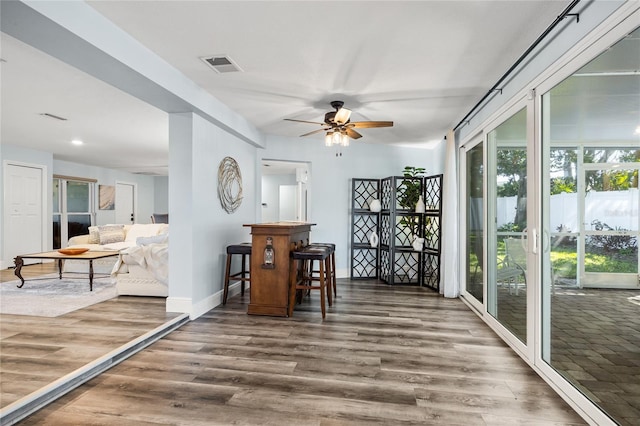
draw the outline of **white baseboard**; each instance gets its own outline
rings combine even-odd
[[[168,297],[166,301],[166,312],[177,312],[189,314],[191,321],[201,316],[210,310],[222,304],[223,290],[219,290],[219,291],[194,304],[191,298],[186,298]],[[241,282],[239,281],[229,286],[229,293],[228,297],[233,297],[241,292]],[[246,284],[245,291],[250,287]]]
[[[175,312],[191,314],[192,306],[192,298],[167,297],[166,302],[166,312]]]
[[[336,278],[349,278],[350,276],[350,271],[348,268],[342,269],[337,268],[336,271]]]

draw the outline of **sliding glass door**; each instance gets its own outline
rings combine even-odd
[[[530,271],[527,262],[527,200],[528,171],[527,150],[527,108],[523,107],[509,117],[487,133],[488,167],[487,196],[488,200],[487,243],[488,291],[487,310],[497,321],[522,342],[526,344],[527,332],[527,283],[535,282],[527,276]]]
[[[479,315],[571,404],[592,424],[640,424],[640,251],[640,29],[640,7],[633,12],[634,19],[624,20],[594,35],[589,44],[574,51],[532,82],[530,88],[509,100],[474,129],[460,147],[461,195],[461,246],[466,259],[460,270],[466,284],[461,296]]]
[[[636,29],[571,75],[542,94],[542,159],[541,164],[542,216],[541,351],[542,361],[600,409],[620,424],[640,424],[640,326],[640,287],[638,243],[640,235],[640,205],[638,184],[640,168],[640,42],[640,29]]]

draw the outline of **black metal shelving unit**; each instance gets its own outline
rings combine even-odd
[[[378,278],[391,285],[419,285],[438,290],[440,280],[442,174],[424,177],[408,178],[401,176],[393,176],[378,180],[358,178],[352,179],[352,198],[351,279],[365,279]],[[403,208],[400,203],[405,191],[404,184],[408,179],[418,184],[426,206],[425,213],[417,213],[412,209]],[[425,238],[424,249],[416,252],[412,246],[413,233]],[[368,203],[376,198],[381,200],[382,210],[378,213],[370,212]],[[371,232],[376,232],[379,237],[379,244],[375,248],[370,246],[369,239]]]

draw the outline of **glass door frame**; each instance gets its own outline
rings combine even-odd
[[[489,207],[490,200],[496,196],[496,188],[491,186],[496,177],[496,162],[495,147],[490,147],[489,134],[524,108],[526,116],[527,194],[526,207],[527,211],[526,248],[527,255],[526,288],[526,323],[527,341],[524,342],[517,337],[496,318],[489,313],[489,304],[495,301],[495,290],[489,280],[492,276],[495,282],[495,265],[487,265],[488,274],[484,307],[485,319],[489,324],[512,348],[526,359],[532,359],[534,352],[535,315],[534,314],[536,285],[538,281],[538,270],[535,266],[537,253],[537,227],[531,225],[537,221],[535,197],[528,195],[535,193],[536,174],[535,146],[534,142],[536,134],[535,127],[535,106],[533,93],[527,93],[516,99],[507,105],[498,113],[493,120],[483,127],[485,148],[485,166],[487,170],[485,180],[485,219],[486,235],[495,235],[497,231],[495,220],[489,220],[495,217],[495,207]],[[484,246],[488,257],[496,257],[496,247],[489,247],[489,237],[485,237]]]
[[[483,147],[483,221],[484,231],[482,248],[483,252],[482,278],[483,282],[483,301],[481,302],[468,292],[465,285],[461,289],[461,296],[469,306],[476,310],[496,333],[526,360],[533,359],[535,348],[533,336],[535,332],[535,320],[534,303],[538,271],[536,259],[537,227],[527,227],[527,263],[531,266],[527,268],[527,280],[526,295],[527,305],[526,318],[527,342],[523,342],[488,312],[488,306],[490,293],[488,277],[495,276],[495,273],[488,273],[488,257],[496,252],[488,249],[488,235],[496,229],[495,223],[490,224],[488,219],[491,212],[488,205],[490,194],[495,192],[495,188],[489,189],[491,175],[495,176],[495,170],[489,170],[488,165],[492,157],[489,153],[488,134],[521,110],[526,109],[527,169],[527,194],[534,194],[535,186],[535,178],[537,163],[533,160],[537,148],[533,142],[536,135],[535,123],[536,113],[533,93],[527,93],[509,104],[490,122],[482,127],[482,131],[467,139],[460,147],[460,155],[459,182],[466,182],[466,154],[481,143]],[[460,233],[459,237],[460,253],[468,254],[467,239],[467,197],[466,184],[461,184],[459,194],[459,204],[461,213],[459,225]],[[527,196],[527,224],[536,223],[535,196]],[[460,261],[460,275],[463,284],[468,282],[466,261]],[[493,155],[493,165],[495,168],[495,155]]]
[[[459,203],[460,211],[465,213],[459,216],[459,247],[461,247],[460,253],[464,253],[465,261],[460,262],[459,276],[461,280],[460,294],[463,299],[482,316],[485,316],[485,311],[484,302],[487,296],[486,285],[486,246],[483,241],[482,248],[483,252],[481,269],[482,271],[483,295],[483,301],[480,301],[467,290],[466,285],[469,279],[467,272],[467,266],[466,257],[468,253],[467,242],[467,221],[466,212],[468,211],[466,177],[467,159],[467,154],[479,145],[483,145],[483,165],[486,165],[486,153],[484,137],[483,133],[479,133],[470,138],[468,143],[460,146],[459,159],[460,163],[459,174],[460,189],[459,194]],[[486,195],[483,193],[483,201],[482,205],[483,217],[483,227],[486,220]],[[486,193],[486,173],[483,173],[482,189]]]

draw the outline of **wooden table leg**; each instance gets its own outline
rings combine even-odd
[[[62,279],[62,259],[58,259],[59,278],[60,279]]]
[[[94,274],[93,269],[93,259],[90,259],[89,262],[89,277],[90,291],[92,291],[93,278]]]
[[[14,259],[15,268],[14,273],[21,281],[21,284],[16,287],[21,288],[23,286],[25,281],[21,274],[21,270],[23,266],[23,261],[22,257],[18,256],[17,255]]]

